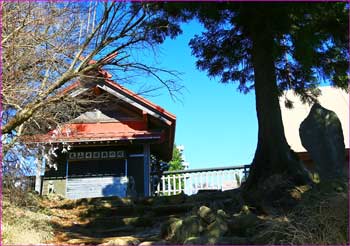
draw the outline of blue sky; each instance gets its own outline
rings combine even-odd
[[[185,145],[184,155],[191,168],[200,168],[241,165],[251,163],[255,151],[257,140],[257,120],[255,106],[254,90],[245,95],[238,92],[236,84],[219,84],[219,78],[211,79],[207,76],[205,71],[200,71],[195,67],[196,58],[191,55],[191,50],[188,44],[190,39],[196,34],[200,34],[202,28],[199,23],[194,22],[182,25],[183,33],[174,40],[168,39],[159,48],[156,59],[158,64],[163,68],[174,70],[182,73],[180,82],[186,87],[179,96],[180,100],[174,101],[165,90],[161,91],[160,95],[147,98],[149,99],[177,116],[176,136],[175,141],[177,145]]]

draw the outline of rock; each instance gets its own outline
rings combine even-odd
[[[223,220],[217,219],[207,227],[207,233],[208,237],[218,238],[222,236],[228,231],[228,227],[227,223]]]
[[[76,239],[71,239],[68,241],[67,242],[67,243],[72,244],[81,244],[83,240],[78,238]]]
[[[161,226],[161,234],[162,238],[178,243],[183,243],[187,238],[192,237],[198,236],[200,234],[201,228],[200,220],[197,215],[194,215],[187,217],[184,219],[175,218],[171,218],[165,223]]]
[[[204,206],[201,206],[198,211],[197,213],[200,218],[205,222],[208,224],[212,223],[215,219],[215,215],[213,211],[208,207]]]
[[[224,210],[220,209],[218,210],[217,211],[217,215],[222,217],[223,218],[229,218],[230,217]]]
[[[203,245],[207,244],[208,240],[208,238],[204,236],[200,237],[190,237],[185,240],[183,244],[186,245]]]
[[[158,245],[166,245],[170,244],[166,241],[145,241],[141,243],[140,242],[139,246],[143,246]]]
[[[319,175],[321,181],[326,179],[332,179],[340,177],[347,177],[347,166],[345,158],[345,151],[344,138],[341,123],[336,114],[332,111],[326,109],[319,104],[315,103],[312,107],[309,114],[305,120],[301,123],[299,131],[302,144],[309,153],[315,165],[315,170]]]
[[[181,225],[176,228],[173,240],[174,241],[178,243],[183,243],[186,239],[190,237],[194,237],[199,236],[199,235],[201,228],[200,221],[198,217],[199,216],[193,215],[186,218],[182,221]]]
[[[232,219],[228,220],[228,224],[227,222],[229,233],[231,234],[241,236],[246,236],[249,232],[253,230],[261,223],[261,219],[258,218],[255,214],[251,213],[247,214],[242,214],[234,216],[233,217]]]
[[[140,243],[141,242],[137,239],[132,237],[128,237],[122,238],[122,237],[120,238],[116,238],[107,242],[108,243],[106,243],[100,245],[139,245]]]
[[[160,233],[161,237],[167,240],[169,240],[173,238],[175,234],[176,231],[179,230],[179,229],[182,224],[182,220],[178,218],[169,218],[168,220],[161,225],[161,231]]]
[[[123,218],[122,220],[125,225],[131,225],[136,227],[140,227],[151,226],[155,223],[154,222],[151,217],[147,216],[143,217],[139,217]]]
[[[143,241],[145,242],[141,242],[138,246],[147,246],[154,245],[154,241]]]

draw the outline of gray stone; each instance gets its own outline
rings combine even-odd
[[[139,246],[143,246],[158,245],[166,245],[170,244],[166,241],[145,241],[141,243],[140,242]]]
[[[321,181],[324,180],[338,178],[347,176],[347,166],[345,158],[345,151],[344,138],[340,121],[334,112],[326,109],[319,104],[315,103],[312,107],[309,114],[305,120],[301,123],[299,131],[302,144],[309,153],[315,165],[316,176],[318,174]]]
[[[190,237],[185,240],[183,244],[186,245],[203,245],[207,244],[208,240],[208,238],[204,236],[200,237]]]
[[[229,218],[230,217],[224,210],[220,209],[218,210],[217,211],[217,216],[221,216],[223,218]]]
[[[139,245],[140,243],[140,241],[138,239],[130,237],[123,237],[119,238],[114,238],[114,239],[107,242],[108,243],[100,244],[103,245]]]
[[[262,222],[255,214],[251,213],[247,214],[242,213],[240,214],[232,217],[232,219],[228,220],[228,227],[229,233],[234,235],[241,236],[246,236],[251,231],[255,230]]]
[[[191,237],[195,237],[199,235],[201,231],[201,226],[199,218],[195,215],[190,216],[184,219],[172,218],[168,220],[168,221],[161,226],[161,234],[162,238],[178,243],[183,243],[187,238]]]
[[[194,237],[199,236],[201,229],[200,221],[199,220],[198,216],[194,215],[192,216],[190,216],[184,219],[181,224],[177,229],[175,232],[173,239],[173,241],[177,242],[178,243],[183,243],[186,239],[190,237]]]
[[[204,206],[202,206],[198,209],[198,213],[197,213],[200,218],[208,224],[212,223],[215,219],[215,215],[213,211],[208,207]]]
[[[208,224],[207,230],[207,234],[209,237],[218,238],[222,236],[228,231],[228,227],[227,223],[223,220],[221,219],[217,219],[209,225]]]
[[[178,218],[170,218],[161,225],[161,231],[160,233],[162,238],[166,239],[167,240],[171,240],[174,236],[176,232],[180,228],[182,224],[182,220]]]

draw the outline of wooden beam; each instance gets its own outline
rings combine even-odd
[[[37,167],[36,171],[35,186],[35,191],[38,192],[38,193],[40,196],[42,192],[41,187],[42,182],[41,181],[41,174],[43,169],[44,157],[44,151],[43,149],[41,153],[40,151],[37,157]]]
[[[146,125],[148,129],[148,115],[146,111],[142,111],[143,120],[146,124]]]

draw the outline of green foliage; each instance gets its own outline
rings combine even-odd
[[[184,160],[183,159],[181,151],[175,145],[173,151],[173,156],[172,160],[169,163],[169,171],[175,171],[182,170],[184,169],[183,164]]]

